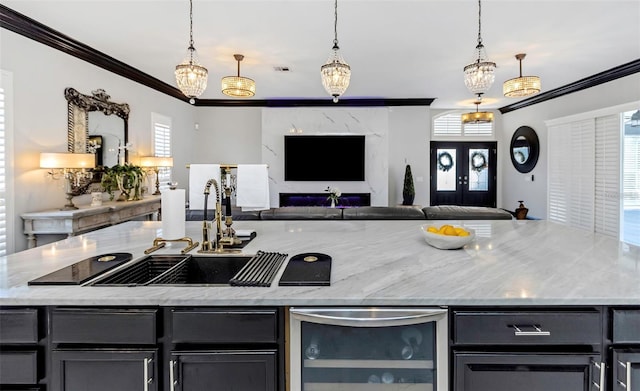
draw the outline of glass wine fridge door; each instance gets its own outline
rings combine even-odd
[[[446,391],[448,378],[447,371],[447,309],[438,308],[290,308],[290,382],[292,391],[334,391],[385,390]]]

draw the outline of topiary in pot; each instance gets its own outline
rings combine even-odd
[[[413,205],[414,200],[415,196],[415,192],[412,174],[410,165],[407,164],[405,170],[404,182],[403,191],[403,205]]]

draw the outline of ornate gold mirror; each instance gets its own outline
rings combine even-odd
[[[128,118],[130,110],[129,105],[125,103],[115,103],[109,101],[110,97],[103,89],[92,91],[92,95],[81,94],[73,88],[65,88],[64,95],[68,102],[68,152],[83,153],[92,152],[96,154],[96,167],[103,166],[110,167],[117,164],[122,164],[128,160],[127,146],[128,140]]]

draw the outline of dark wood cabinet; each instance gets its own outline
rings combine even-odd
[[[612,371],[613,375],[612,383],[613,387],[613,391],[628,391],[636,388],[640,388],[640,348],[638,349],[614,349],[613,352]]]
[[[536,391],[540,390],[551,391],[592,391],[599,390],[604,381],[605,365],[601,363],[600,354],[541,354],[497,353],[472,353],[456,352],[454,355],[455,391]]]
[[[40,341],[41,337],[45,332],[40,330],[39,313],[40,311],[36,308],[5,307],[0,309],[0,389],[4,390],[17,389],[26,389],[30,386],[37,386],[44,371],[44,363],[43,345]]]
[[[277,350],[259,350],[257,351],[208,351],[186,352],[172,352],[170,366],[170,391],[208,391],[213,389],[241,391],[275,391],[277,387]]]
[[[272,391],[285,389],[284,374],[284,315],[282,309],[273,307],[177,307],[165,310],[165,323],[168,336],[164,349],[166,359],[164,380],[170,386],[164,390],[173,391],[202,391],[214,389],[240,391]]]
[[[50,391],[76,391],[80,390],[91,391],[158,391],[157,372],[157,350],[142,350],[102,349],[84,350],[78,349],[76,350],[54,350],[51,355],[52,376],[50,386]]]
[[[452,328],[451,338],[453,374],[451,378],[453,391],[539,391],[600,391],[605,389],[607,366],[602,354],[603,332],[603,308],[588,308],[550,309],[507,308],[478,310],[473,308],[455,309],[451,310]]]

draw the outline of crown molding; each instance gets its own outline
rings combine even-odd
[[[136,82],[185,102],[190,101],[179,89],[112,57],[26,16],[0,4],[0,27],[53,48]],[[201,107],[303,107],[326,106],[428,106],[435,100],[431,98],[410,99],[355,98],[341,100],[336,104],[330,99],[275,99],[253,100],[209,99],[196,99],[194,105]]]
[[[572,93],[576,92],[640,72],[640,59],[635,60],[590,76],[569,84],[545,92],[509,105],[497,109],[503,114],[553,99]]]
[[[16,33],[80,59],[177,99],[186,102],[190,101],[179,89],[70,37],[39,22],[0,4],[0,27]],[[337,103],[333,103],[331,99],[315,99],[293,98],[291,99],[235,100],[227,99],[196,99],[194,106],[203,107],[326,107],[347,106],[354,107],[377,106],[430,106],[435,98],[416,98],[396,99],[374,98],[348,98],[342,99]],[[588,88],[639,72],[640,72],[640,59],[638,59],[600,73],[498,109],[503,114]]]

